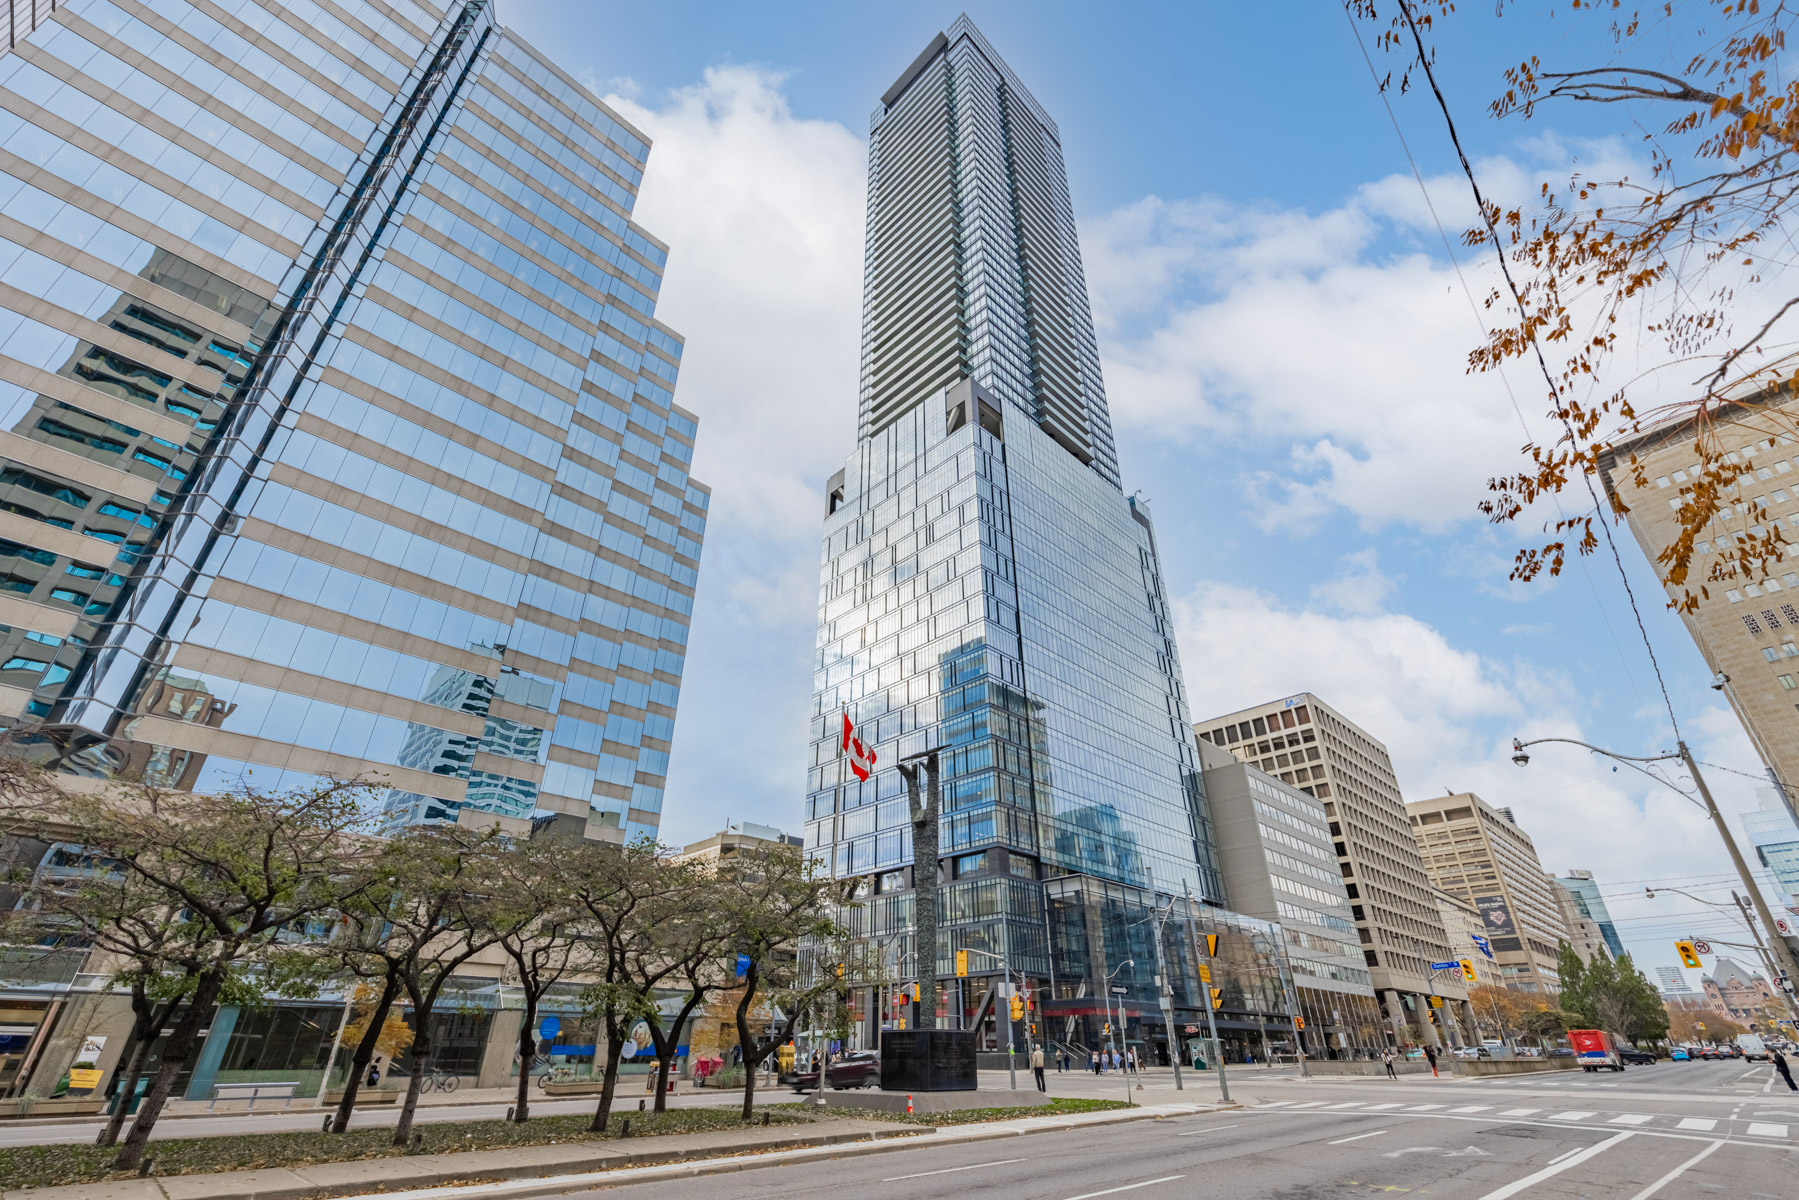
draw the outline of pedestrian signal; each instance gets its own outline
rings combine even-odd
[[[1205,934],[1208,957],[1216,957],[1219,938],[1218,934]]]
[[[1023,1019],[1024,1015],[1024,1005],[1021,998],[1015,996],[1011,998],[1010,1007],[1011,1019],[1015,1021]]]
[[[1214,987],[1210,989],[1211,1001],[1211,1005],[1214,1010],[1221,1008],[1222,1004],[1222,988],[1218,987]]]
[[[956,952],[955,966],[955,972],[958,977],[965,977],[968,973],[968,952],[965,950],[960,950]]]
[[[1470,959],[1461,959],[1459,962],[1464,980],[1468,982],[1477,982],[1477,976],[1472,963]]]
[[[1676,943],[1676,949],[1684,966],[1690,968],[1703,968],[1693,942],[1689,941],[1681,941]]]

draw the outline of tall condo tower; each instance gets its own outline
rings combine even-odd
[[[43,757],[66,771],[200,789],[252,772],[265,786],[325,776],[383,778],[388,823],[561,817],[591,836],[617,841],[657,829],[709,493],[688,477],[696,421],[672,399],[683,342],[654,316],[667,249],[631,220],[650,146],[639,133],[497,21],[488,0],[15,1],[0,72],[0,715],[26,727]]]
[[[1222,902],[1207,810],[1150,516],[1143,501],[1122,495],[1057,126],[965,15],[933,40],[885,93],[871,123],[859,442],[826,491],[806,838],[841,877],[859,877],[872,902],[851,912],[865,936],[906,959],[913,888],[941,885],[937,974],[950,977],[962,949],[968,978],[951,981],[941,1018],[952,1025],[983,1022],[1003,961],[1039,982],[1044,998],[1082,1001],[1095,1013],[1108,977],[1147,997],[1156,967],[1149,922],[1127,928],[1156,893]],[[940,880],[913,879],[907,804],[896,763],[929,749],[939,750],[943,781]],[[845,714],[876,753],[875,771],[862,782],[839,749]]]

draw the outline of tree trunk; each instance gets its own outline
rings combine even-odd
[[[215,966],[200,977],[190,1003],[190,1009],[177,1025],[166,1049],[156,1078],[149,1089],[130,1130],[113,1162],[114,1171],[135,1170],[139,1164],[144,1147],[168,1099],[176,1078],[193,1053],[201,1024],[205,1021],[226,980],[227,967]]]
[[[536,1055],[536,1025],[537,997],[530,985],[524,985],[525,1005],[519,1035],[519,1071],[514,1116],[515,1123],[524,1124],[528,1118],[529,1091],[531,1082],[531,1071]]]
[[[622,1040],[614,1014],[608,1013],[605,1018],[605,1028],[608,1040],[606,1063],[603,1075],[601,1094],[589,1132],[606,1133],[617,1084],[620,1059],[622,1055]]]
[[[369,1065],[373,1060],[384,1025],[398,992],[399,984],[397,978],[390,974],[384,978],[381,995],[372,1014],[369,1026],[355,1049],[346,1080],[344,1092],[330,1126],[330,1133],[339,1134],[346,1132],[356,1098]]]
[[[132,999],[135,1012],[135,1045],[115,1088],[116,1104],[108,1122],[95,1142],[97,1146],[108,1147],[116,1145],[137,1087],[161,1027],[179,1001],[172,999],[161,1006],[160,1011],[135,987]]]
[[[415,1000],[414,1013],[415,1036],[412,1046],[413,1069],[410,1074],[407,1090],[391,1145],[404,1148],[411,1139],[413,1122],[425,1075],[431,1064],[432,1047],[429,1034],[430,1010],[422,1011]]]
[[[669,1074],[681,1034],[704,995],[704,990],[690,990],[689,996],[666,1034],[657,1013],[652,1009],[647,1018],[658,1063],[654,1112],[665,1113]]]
[[[742,1119],[746,1124],[753,1119],[753,1107],[757,1068],[761,1060],[761,1056],[755,1056],[749,1028],[748,1015],[759,981],[758,964],[753,959],[746,969],[743,994],[740,999],[735,1013],[741,1060],[745,1070],[745,1089],[741,1113]]]

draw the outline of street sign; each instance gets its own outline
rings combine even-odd
[[[1430,1008],[1440,1008],[1443,1004],[1443,999],[1439,996],[1432,995],[1427,997]]]
[[[749,968],[751,964],[751,960],[749,955],[741,953],[737,955],[735,969],[735,977],[741,979],[746,977]]]
[[[1694,948],[1698,954],[1707,955],[1713,952],[1709,942],[1702,940],[1695,940],[1693,943]]]
[[[1210,988],[1211,1005],[1214,1010],[1221,1008],[1222,1004],[1222,988],[1216,987]]]
[[[956,951],[955,966],[955,972],[958,977],[965,977],[968,973],[968,953],[965,949]]]
[[[1121,985],[1113,985],[1110,989],[1111,993],[1115,995],[1127,995],[1129,990],[1128,987]]]
[[[1203,983],[1211,984],[1211,974],[1210,967],[1208,963],[1201,962],[1198,966],[1198,973]]]
[[[1459,961],[1446,961],[1444,962],[1435,962],[1430,964],[1431,971],[1446,971],[1458,969],[1461,965]]]
[[[1206,934],[1207,954],[1210,957],[1216,957],[1219,938],[1218,934]]]
[[[1184,1033],[1190,1035],[1195,1035],[1199,1033],[1199,1027],[1195,1025],[1187,1025],[1183,1027],[1184,1029]]]
[[[559,1017],[553,1015],[549,1015],[542,1018],[539,1027],[539,1040],[553,1040],[561,1029],[561,1023]]]

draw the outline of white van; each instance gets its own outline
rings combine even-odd
[[[1771,1061],[1771,1057],[1763,1040],[1760,1036],[1753,1034],[1743,1034],[1736,1037],[1736,1044],[1742,1051],[1747,1061]]]

